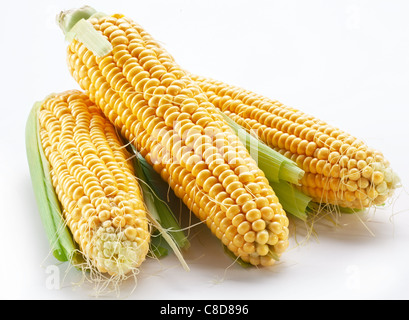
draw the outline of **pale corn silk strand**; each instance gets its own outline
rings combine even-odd
[[[399,179],[381,152],[368,146],[361,140],[317,118],[253,92],[212,79],[195,75],[191,75],[214,105],[241,126],[256,133],[260,139],[274,149],[295,162],[306,172],[301,182],[301,190],[306,194],[312,197],[315,202],[322,204],[337,205],[348,208],[361,209],[384,204],[393,194],[395,189],[400,186]]]
[[[62,206],[64,219],[79,246],[79,250],[85,259],[82,269],[90,271],[90,278],[94,281],[98,279],[103,280],[104,286],[110,283],[119,282],[129,277],[134,277],[139,271],[139,267],[148,254],[150,238],[150,229],[142,196],[131,165],[128,160],[129,156],[116,134],[114,126],[107,121],[99,109],[81,92],[73,90],[58,94],[45,100],[39,112],[40,137],[44,153],[50,164],[52,181],[59,200]]]
[[[124,17],[115,15],[111,17],[92,18],[88,21],[109,40],[113,47],[113,52],[104,57],[97,57],[81,43],[75,40],[68,46],[68,64],[75,79],[128,141],[134,141],[137,149],[172,188],[177,196],[187,205],[236,256],[255,265],[271,265],[288,248],[288,218],[264,175],[246,149],[224,121],[199,88],[164,49],[159,47],[149,34],[138,25]]]

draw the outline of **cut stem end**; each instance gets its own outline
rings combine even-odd
[[[64,35],[67,35],[72,29],[76,23],[82,19],[88,19],[93,15],[97,13],[97,11],[93,8],[89,6],[85,6],[77,9],[72,9],[63,11],[59,13],[56,19],[58,24],[64,33]]]

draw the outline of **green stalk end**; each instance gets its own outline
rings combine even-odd
[[[93,8],[89,6],[84,6],[84,7],[77,9],[73,9],[60,12],[56,19],[58,24],[62,30],[64,34],[65,35],[66,35],[70,32],[77,22],[83,19],[87,20],[88,19],[92,16],[98,12]]]
[[[83,8],[62,11],[57,17],[57,22],[65,36],[66,40],[70,42],[75,39],[84,44],[86,48],[93,52],[98,57],[103,57],[110,53],[113,49],[112,45],[102,33],[97,31],[89,21],[90,18],[100,18],[106,16],[105,14],[98,12],[93,8],[88,6],[81,7]]]

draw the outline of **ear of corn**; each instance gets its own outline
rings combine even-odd
[[[245,261],[255,265],[270,265],[288,248],[288,219],[267,179],[247,150],[199,88],[163,48],[159,47],[149,34],[138,25],[121,15],[88,19],[101,36],[109,40],[113,48],[112,52],[103,57],[97,56],[76,38],[68,46],[68,62],[72,75],[126,139],[134,144],[136,148],[170,186],[176,194],[198,218],[202,220],[230,251]],[[70,15],[62,15],[61,19],[70,19]]]
[[[32,109],[26,125],[26,144],[29,167],[39,211],[54,255],[60,261],[69,261],[75,266],[94,269],[98,271],[121,277],[141,264],[147,253],[147,247],[151,244],[151,252],[158,258],[167,254],[167,249],[164,245],[170,246],[178,257],[185,269],[189,270],[178,248],[185,248],[190,244],[180,228],[171,211],[163,202],[156,202],[157,196],[153,190],[144,188],[143,197],[152,199],[145,208],[134,173],[132,163],[138,168],[132,150],[127,150],[112,124],[108,122],[99,109],[93,105],[85,94],[75,89],[58,94],[52,94],[42,102],[36,103]],[[147,222],[147,216],[155,228],[154,241],[150,241]],[[138,178],[141,183],[147,184],[147,176],[139,172]],[[166,234],[171,227],[173,237]],[[125,218],[125,224],[116,220]]]
[[[130,155],[124,148],[113,127],[86,95],[78,91],[68,91],[50,97],[44,101],[38,112],[39,126],[38,130],[42,148],[50,167],[50,177],[56,193],[61,204],[64,221],[72,233],[75,241],[90,264],[102,273],[106,272],[114,276],[122,276],[139,267],[148,254],[150,234],[146,212],[141,193],[128,159]]]
[[[259,138],[272,148],[298,164],[305,172],[301,182],[301,191],[311,197],[315,202],[335,205],[347,208],[358,209],[366,208],[375,205],[382,205],[399,185],[399,179],[390,167],[389,163],[380,152],[369,147],[361,140],[312,116],[278,102],[246,90],[215,80],[195,75],[190,75],[206,94],[209,100],[222,112],[247,130],[254,132]]]

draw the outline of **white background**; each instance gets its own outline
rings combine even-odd
[[[24,135],[26,119],[33,103],[51,93],[78,87],[67,71],[65,60],[65,40],[54,20],[58,11],[88,4],[106,13],[123,13],[139,23],[167,48],[183,67],[195,73],[215,78],[250,89],[317,116],[363,139],[370,145],[383,151],[401,177],[404,186],[408,184],[409,128],[409,1],[386,1],[373,0],[225,1],[221,0],[149,1],[23,1],[2,1],[2,16],[0,20],[1,102],[0,212],[1,216],[0,235],[0,299],[94,299],[92,284],[74,285],[80,278],[78,270],[71,270],[65,275],[68,265],[58,265],[59,284],[49,280],[55,269],[56,261],[48,255],[48,245],[35,202],[26,161]],[[192,246],[185,257],[192,270],[185,273],[172,254],[159,262],[151,260],[143,264],[136,289],[130,281],[121,286],[120,299],[409,299],[409,199],[406,188],[401,188],[393,204],[370,214],[370,220],[363,223],[352,217],[345,217],[336,228],[329,224],[317,225],[317,237],[307,237],[300,227],[293,233],[291,246],[278,265],[268,270],[242,269],[224,255],[219,243],[204,226],[191,228]],[[105,297],[116,299],[115,294]]]

